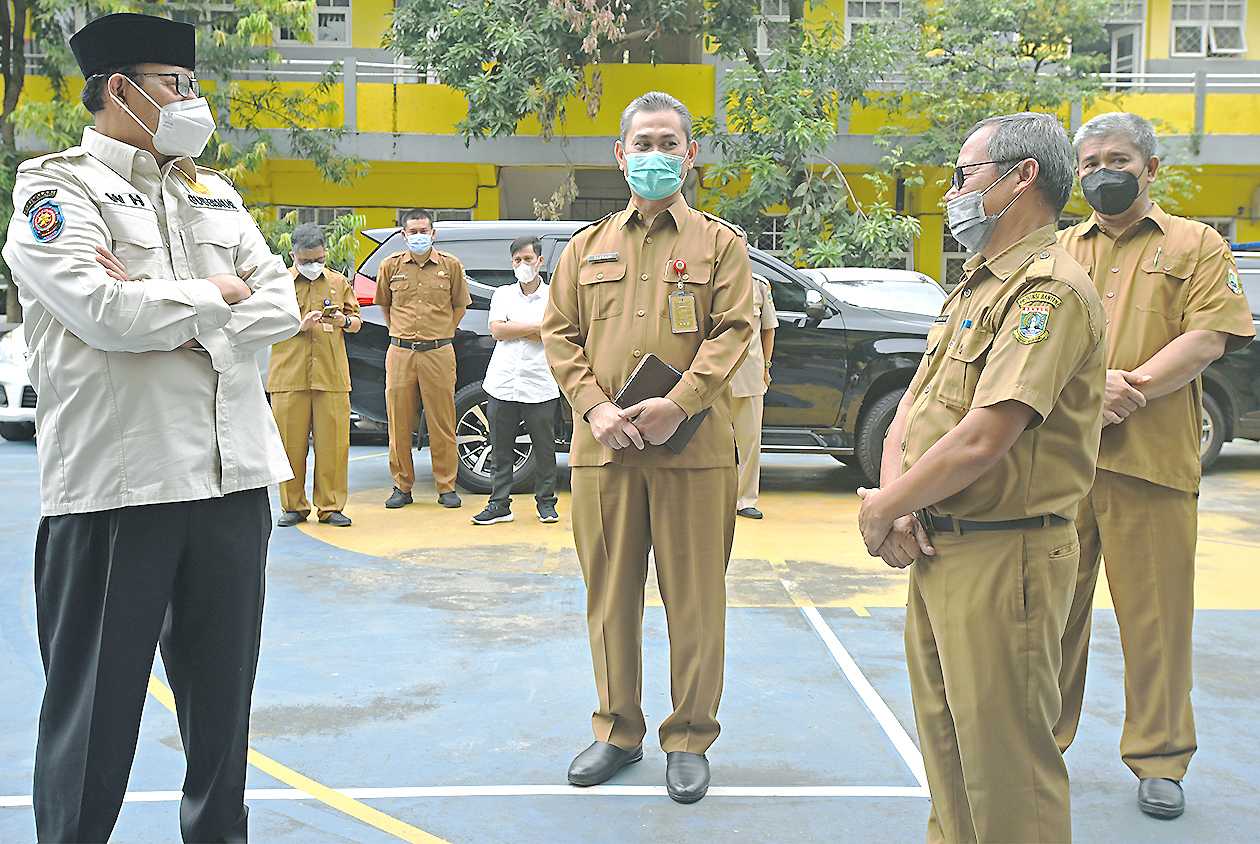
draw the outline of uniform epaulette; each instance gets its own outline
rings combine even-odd
[[[235,190],[235,185],[232,179],[225,173],[221,171],[195,164],[195,168],[198,173],[208,173],[220,178]]]
[[[619,211],[614,211],[597,220],[587,223],[574,231],[571,237],[576,237],[579,233],[597,226],[607,221],[619,213],[622,213]]]
[[[724,219],[705,211],[701,211],[702,215],[709,220],[721,224],[730,229],[743,240],[747,241],[747,234],[741,227]]]
[[[80,158],[88,154],[82,146],[75,146],[62,151],[56,152],[25,160],[18,165],[19,172],[37,169],[49,162],[59,160],[68,160]]]
[[[1050,251],[1043,251],[1036,254],[1033,259],[1025,276],[1028,280],[1048,278],[1054,278],[1055,257]]]

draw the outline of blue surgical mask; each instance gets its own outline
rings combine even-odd
[[[434,240],[432,233],[406,234],[406,241],[410,252],[417,254],[423,254],[427,252],[432,248]]]
[[[656,200],[667,198],[679,190],[683,182],[682,173],[685,157],[672,155],[657,151],[641,153],[627,153],[625,177],[633,193],[643,199]]]

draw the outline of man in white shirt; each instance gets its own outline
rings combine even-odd
[[[492,493],[487,507],[471,521],[480,526],[512,521],[511,500],[518,428],[523,424],[531,439],[536,468],[535,495],[538,517],[542,523],[557,523],[556,498],[555,418],[560,390],[552,377],[540,336],[540,327],[547,306],[549,287],[541,281],[541,243],[537,237],[527,236],[515,239],[510,246],[512,265],[518,283],[499,288],[493,295],[489,313],[489,328],[497,342],[482,386],[488,394],[494,476]]]
[[[267,487],[293,477],[254,362],[257,351],[296,333],[299,321],[293,283],[226,178],[195,165],[216,125],[195,76],[195,30],[187,24],[144,15],[115,14],[90,22],[69,41],[85,78],[82,100],[95,119],[79,146],[20,164],[14,189],[15,207],[4,251],[23,303],[31,382],[36,388],[42,504],[35,553],[36,622],[46,680],[35,753],[33,801],[38,841],[106,841],[115,825],[126,790],[157,642],[175,698],[187,767],[180,817],[184,841],[244,841],[248,830],[244,794],[250,702],[259,652],[266,554],[272,524]]]

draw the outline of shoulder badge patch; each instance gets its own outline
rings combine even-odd
[[[1047,291],[1035,290],[1026,293],[1019,297],[1016,303],[1020,308],[1020,317],[1019,324],[1013,333],[1016,340],[1022,344],[1031,345],[1045,340],[1049,335],[1049,323],[1051,312],[1063,303],[1061,298]]]
[[[29,213],[29,224],[34,238],[41,243],[46,243],[56,239],[64,229],[65,219],[59,204],[50,198],[46,198]]]
[[[1228,272],[1226,282],[1227,286],[1231,292],[1237,295],[1243,295],[1243,290],[1237,274],[1235,270],[1231,268]]]
[[[42,190],[33,194],[27,201],[23,207],[22,214],[29,216],[34,209],[46,200],[51,199],[57,194],[57,189],[52,189]]]

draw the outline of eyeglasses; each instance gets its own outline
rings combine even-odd
[[[174,88],[180,97],[199,97],[201,93],[199,82],[194,75],[182,73],[136,73],[132,76],[141,77],[145,76],[170,78],[174,80]]]
[[[966,170],[990,164],[999,164],[1008,163],[1007,161],[997,160],[974,162],[957,166],[953,169],[952,186],[955,190],[960,190],[967,176]]]

